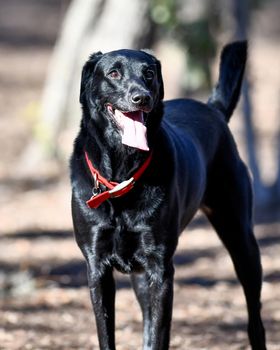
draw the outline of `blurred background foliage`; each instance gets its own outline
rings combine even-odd
[[[157,37],[169,37],[169,39],[176,41],[183,48],[188,70],[191,74],[189,75],[188,80],[184,79],[184,87],[187,91],[202,88],[210,88],[212,84],[211,77],[210,68],[212,61],[216,54],[217,46],[217,33],[221,27],[221,21],[218,2],[213,0],[207,1],[182,1],[160,0],[153,0],[151,4],[151,18],[157,27]]]
[[[187,93],[193,90],[202,88],[210,89],[212,85],[212,78],[210,68],[217,53],[218,41],[220,38],[219,32],[230,30],[231,23],[225,23],[225,17],[229,20],[233,16],[234,4],[238,2],[242,3],[242,1],[234,0],[232,3],[228,1],[220,1],[211,0],[207,1],[201,0],[193,1],[195,0],[152,0],[150,11],[151,19],[155,26],[156,35],[154,39],[159,41],[159,38],[165,37],[176,42],[183,48],[187,65],[187,69],[189,74],[188,80],[184,79],[184,87]],[[246,6],[246,10],[249,16],[252,11],[260,7],[265,0],[251,0],[243,2]]]

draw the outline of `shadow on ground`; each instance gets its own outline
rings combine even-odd
[[[56,286],[62,288],[79,288],[87,285],[86,263],[82,260],[71,260],[61,263],[57,261],[48,261],[42,264],[33,263],[31,258],[27,268],[22,267],[20,262],[16,263],[12,261],[0,262],[0,284],[5,295],[13,290],[15,284],[19,276],[24,275],[24,280],[32,278],[35,287],[38,283],[41,286]],[[47,239],[53,241],[59,240],[62,245],[64,240],[74,240],[73,232],[69,230],[55,231],[56,230],[44,231],[39,230],[37,231],[24,231],[0,235],[0,242],[11,241],[15,243],[19,240],[24,239],[33,242]],[[220,252],[220,247],[209,247],[199,249],[181,250],[174,256],[174,262],[176,267],[190,266],[200,259],[203,258],[214,260]],[[207,288],[212,287],[219,283],[225,283],[229,285],[235,285],[239,282],[234,278],[227,278],[219,279],[197,275],[196,276],[176,278],[176,283],[180,285],[193,286],[198,286]],[[276,233],[271,233],[260,238],[259,243],[261,249],[266,249],[280,243],[280,235]],[[117,289],[130,288],[130,283],[127,277],[117,274]],[[266,274],[264,280],[271,283],[280,281],[280,272],[274,271]],[[199,218],[190,225],[191,229],[205,225],[206,221],[202,218]]]

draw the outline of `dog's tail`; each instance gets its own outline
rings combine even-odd
[[[220,62],[220,67],[218,84],[216,86],[213,90],[208,102],[212,106],[222,112],[225,118],[228,123],[235,108],[239,98],[242,82],[242,80],[245,68],[247,56],[247,41],[237,41],[239,42],[234,42],[225,46],[222,52]]]

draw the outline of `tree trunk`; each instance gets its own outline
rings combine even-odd
[[[253,176],[253,183],[256,201],[262,204],[267,201],[267,193],[262,182],[260,172],[259,166],[256,154],[256,145],[257,143],[253,125],[253,114],[251,101],[249,84],[247,74],[245,73],[243,85],[242,90],[242,106],[245,128],[245,138],[246,142],[249,166]],[[234,36],[235,40],[242,40],[247,39],[247,32],[249,16],[249,5],[248,1],[238,0],[232,0],[232,4],[233,14],[235,25],[235,31]]]
[[[276,177],[275,182],[272,189],[273,190],[274,198],[275,198],[278,205],[279,207],[280,203],[280,122],[278,128],[277,141],[277,158],[276,160],[278,168]],[[280,118],[279,119],[280,121]]]
[[[74,0],[70,5],[63,24],[62,29],[55,46],[52,55],[48,73],[44,88],[42,97],[41,122],[43,130],[47,135],[46,139],[48,143],[46,146],[50,149],[51,153],[56,154],[57,150],[57,140],[65,114],[65,109],[68,103],[69,91],[73,82],[73,76],[77,63],[81,43],[89,28],[96,20],[101,8],[103,0]]]

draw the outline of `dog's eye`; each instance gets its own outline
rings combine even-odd
[[[115,70],[111,70],[108,75],[113,79],[120,79],[121,77],[121,75],[119,71],[114,69]]]
[[[145,78],[148,80],[152,80],[153,79],[155,74],[154,75],[154,71],[150,70],[147,70],[145,73]]]

